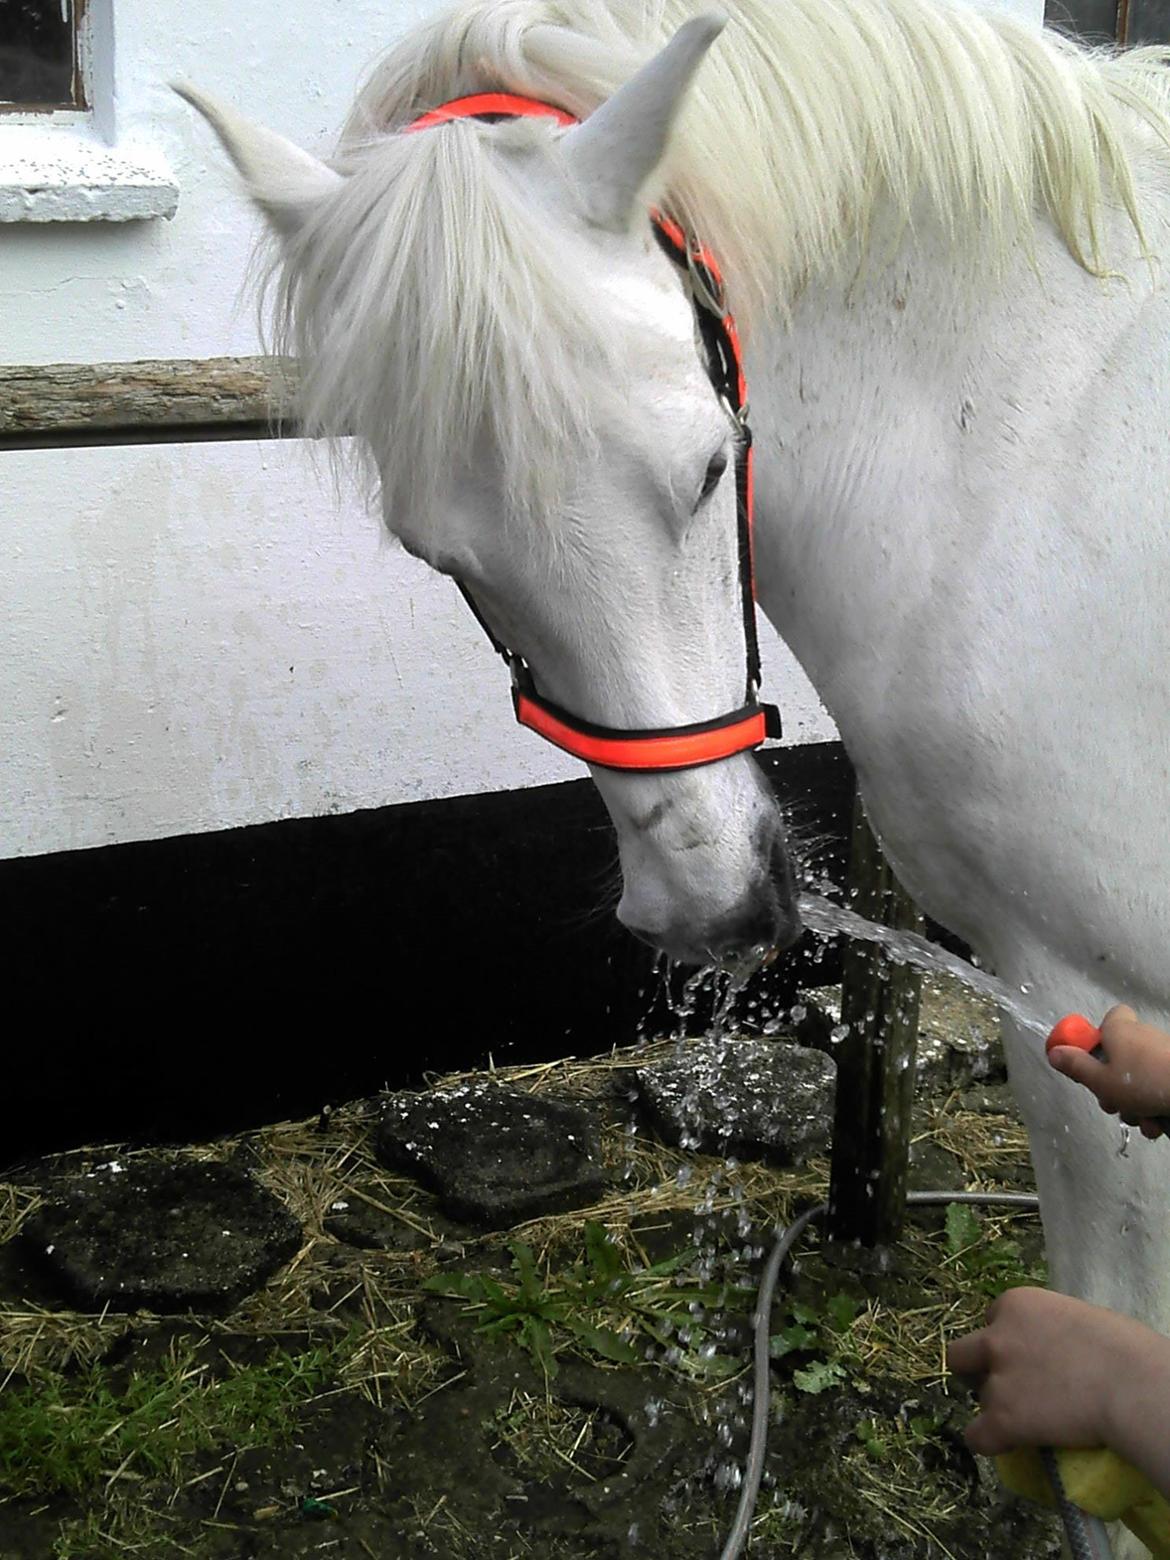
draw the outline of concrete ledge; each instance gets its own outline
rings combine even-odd
[[[177,207],[179,189],[168,169],[155,157],[138,151],[110,148],[83,134],[49,126],[0,126],[0,222],[122,221],[172,217]]]

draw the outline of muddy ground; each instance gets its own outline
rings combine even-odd
[[[303,1222],[302,1248],[262,1289],[222,1315],[91,1314],[66,1307],[22,1254],[18,1229],[61,1173],[100,1159],[97,1150],[20,1171],[0,1191],[0,1560],[123,1560],[128,1557],[510,1560],[600,1560],[629,1555],[714,1560],[732,1521],[747,1435],[751,1298],[774,1227],[825,1193],[827,1159],[788,1169],[724,1162],[660,1144],[632,1108],[628,1072],[647,1057],[641,1052],[513,1070],[500,1077],[531,1092],[585,1103],[599,1121],[608,1188],[593,1206],[488,1235],[455,1222],[410,1178],[383,1168],[368,1147],[377,1101],[359,1102],[320,1121],[287,1124],[175,1153],[248,1168]],[[970,1401],[943,1373],[944,1339],[977,1324],[990,1297],[1005,1285],[1043,1278],[1036,1219],[938,1209],[916,1213],[901,1244],[881,1258],[807,1235],[773,1312],[772,1423],[750,1554],[811,1560],[1053,1558],[1061,1551],[1055,1519],[1008,1496],[960,1439]],[[987,1011],[935,986],[924,1007],[934,1055],[918,1089],[912,1184],[925,1189],[1031,1189],[1024,1136],[986,1042],[995,1025]]]

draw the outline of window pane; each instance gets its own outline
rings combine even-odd
[[[1128,15],[1127,41],[1131,44],[1170,43],[1170,0],[1129,0]]]
[[[1111,40],[1115,38],[1119,0],[1045,0],[1045,23],[1067,33],[1074,33],[1090,41]]]
[[[76,99],[74,93],[74,22],[75,0],[0,0],[0,103],[45,106],[74,106]]]

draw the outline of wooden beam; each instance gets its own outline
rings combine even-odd
[[[295,362],[287,359],[248,357],[114,363],[0,367],[0,449],[54,448],[81,445],[296,436],[297,428],[291,417],[297,379]]]
[[[880,948],[854,940],[845,952],[841,1020],[847,1034],[835,1047],[837,1077],[830,1185],[830,1232],[835,1239],[870,1246],[888,1245],[898,1238],[905,1215],[921,977],[917,970],[891,962]],[[867,821],[859,793],[854,806],[849,873],[850,907],[868,919],[899,928],[922,931],[924,918],[895,878]]]

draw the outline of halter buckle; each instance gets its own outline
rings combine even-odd
[[[746,401],[737,409],[726,393],[721,393],[719,399],[722,406],[731,421],[742,434],[747,435],[749,431],[749,403]]]

